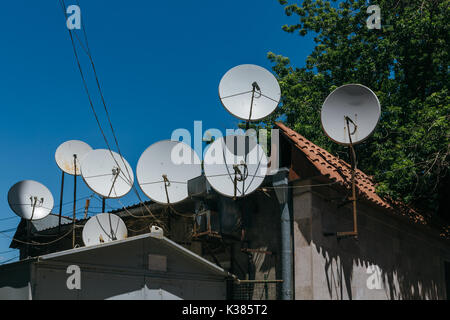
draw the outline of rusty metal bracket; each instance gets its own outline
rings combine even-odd
[[[345,118],[347,125],[347,130],[349,138],[349,151],[351,159],[351,173],[352,171],[351,180],[351,189],[352,195],[343,201],[338,207],[339,208],[349,203],[352,203],[353,221],[353,231],[325,233],[322,235],[327,236],[337,236],[338,239],[347,238],[351,238],[358,239],[357,212],[357,207],[356,184],[356,170],[357,162],[356,155],[352,141],[351,136],[356,130],[356,125],[350,118],[346,116]],[[352,133],[350,133],[350,122],[354,125],[354,129]]]

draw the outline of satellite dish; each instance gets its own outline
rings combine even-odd
[[[268,171],[268,159],[262,147],[256,142],[256,138],[243,135],[230,135],[230,136],[219,138],[210,145],[205,154],[204,161],[204,172],[208,181],[217,192],[228,197],[243,197],[255,191],[262,183]]]
[[[119,198],[127,194],[131,189],[134,183],[134,176],[131,168],[127,161],[118,154],[112,151],[104,149],[91,150],[81,161],[81,174],[85,182],[92,191],[105,198]]]
[[[90,146],[84,142],[77,140],[71,140],[65,142],[58,147],[55,153],[55,159],[58,166],[62,171],[68,174],[73,175],[81,175],[80,163],[84,156],[92,150]],[[74,154],[76,157],[75,161],[76,165],[76,173],[74,166]]]
[[[8,193],[8,203],[12,210],[20,217],[27,220],[38,220],[44,218],[49,215],[54,205],[54,200],[52,195],[48,188],[38,182],[31,180],[25,180],[17,183],[11,187]]]
[[[248,121],[253,121],[263,119],[272,113],[279,104],[281,93],[280,87],[277,80],[271,72],[259,66],[250,64],[243,64],[230,69],[222,78],[219,85],[219,97],[224,107],[234,116],[240,119]]]
[[[381,107],[378,99],[374,92],[365,86],[358,84],[348,84],[335,89],[326,99],[322,107],[321,116],[321,121],[323,129],[326,134],[330,139],[339,144],[346,145],[350,145],[349,135],[348,131],[350,130],[351,142],[355,144],[362,142],[372,134],[378,123],[381,112]]]
[[[156,202],[164,204],[180,202],[188,197],[188,180],[192,179],[201,175],[201,162],[197,154],[187,144],[178,141],[164,140],[153,144],[144,151],[139,160],[137,165],[136,174],[138,182],[142,190],[148,197]]]
[[[91,217],[86,223],[83,228],[82,234],[82,238],[85,246],[90,246],[113,241],[126,239],[128,235],[127,229],[125,224],[121,218],[114,214],[106,213],[100,213],[95,216]]]

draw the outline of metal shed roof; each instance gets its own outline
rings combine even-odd
[[[174,249],[181,254],[200,263],[216,274],[225,277],[237,278],[227,271],[211,262],[198,255],[178,244],[163,236],[156,234],[148,233],[142,235],[134,236],[123,240],[119,240],[96,245],[76,248],[48,254],[3,265],[0,266],[0,270],[5,267],[17,264],[35,262],[44,261],[88,251],[95,251],[96,249],[120,245],[124,243],[136,241],[148,238],[156,239],[162,244]]]

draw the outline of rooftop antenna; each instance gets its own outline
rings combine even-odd
[[[96,245],[113,241],[126,239],[128,235],[128,232],[125,224],[122,219],[118,216],[114,214],[106,213],[100,213],[90,218],[86,223],[83,228],[82,235],[83,242],[85,246],[89,246]]]
[[[84,181],[91,190],[102,197],[102,211],[104,211],[105,205],[105,200],[108,198],[119,198],[124,196],[132,189],[134,182],[134,177],[133,172],[128,162],[117,153],[106,149],[97,149],[91,151],[85,155],[81,162],[81,174]],[[73,235],[73,247],[75,244],[75,238]],[[111,228],[110,233],[114,232]]]
[[[61,220],[63,201],[64,181],[65,173],[69,174],[74,176],[74,188],[73,211],[73,221],[75,221],[76,204],[77,180],[77,176],[81,174],[80,167],[80,161],[86,154],[93,149],[86,143],[78,140],[71,140],[63,143],[58,147],[55,153],[55,159],[58,166],[62,172],[61,182],[60,201],[59,211],[58,228],[58,232],[61,233]]]
[[[203,164],[205,176],[214,190],[223,195],[234,199],[248,195],[257,189],[263,182],[268,170],[268,159],[262,147],[256,141],[256,137],[252,137],[247,135],[231,135],[217,139],[213,142],[206,151]]]
[[[355,174],[357,167],[357,160],[354,145],[362,142],[372,134],[378,123],[381,113],[381,107],[378,99],[374,92],[368,88],[360,84],[348,84],[335,89],[326,99],[322,107],[321,114],[321,119],[322,127],[326,135],[334,142],[343,145],[348,146],[351,160],[351,169],[352,175],[351,179],[352,191],[352,196],[348,200],[352,202],[353,216],[353,222],[354,226],[353,231],[347,232],[337,232],[338,238],[347,237],[358,238],[357,217],[357,204]]]
[[[30,252],[29,243],[31,239],[31,221],[42,219],[49,215],[54,205],[54,200],[52,195],[48,188],[38,182],[31,180],[24,180],[13,185],[8,192],[8,202],[11,209],[20,217],[26,220],[27,226],[27,235],[26,256],[28,257]]]
[[[264,68],[251,64],[243,64],[230,69],[222,78],[219,84],[219,95],[222,105],[234,116],[245,121],[247,131],[251,121],[258,121],[268,116],[275,110],[279,103],[281,95],[280,87],[277,80],[273,74]]]
[[[161,204],[174,204],[180,202],[188,197],[188,180],[192,179],[201,175],[201,162],[195,151],[190,148],[187,144],[179,141],[164,140],[155,143],[150,146],[144,151],[139,160],[137,165],[136,174],[139,185],[144,194],[154,201]]]

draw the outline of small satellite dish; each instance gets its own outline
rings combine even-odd
[[[136,174],[138,182],[142,190],[148,197],[156,202],[164,204],[180,202],[188,197],[188,180],[192,179],[201,175],[201,162],[197,154],[187,144],[177,141],[164,140],[153,144],[144,151],[139,160],[137,165]]]
[[[134,177],[132,169],[126,160],[122,159],[120,155],[112,151],[104,149],[91,150],[81,161],[81,174],[85,182],[92,191],[105,198],[119,198],[127,194],[131,189],[134,183]]]
[[[54,205],[54,200],[52,194],[45,186],[38,182],[31,180],[25,180],[17,183],[11,187],[8,193],[8,203],[12,210],[20,217],[27,220],[38,220],[44,218],[49,215]]]
[[[58,166],[62,171],[68,174],[73,175],[81,175],[80,163],[84,156],[92,150],[90,146],[84,142],[77,140],[71,140],[63,143],[58,147],[55,153],[55,159]],[[74,166],[74,155],[75,156],[76,169],[76,173]]]
[[[219,85],[219,97],[224,107],[234,116],[240,119],[248,121],[254,121],[262,119],[271,114],[279,104],[281,93],[280,87],[277,80],[271,72],[259,66],[250,64],[243,64],[230,69],[222,78]]]
[[[85,246],[90,246],[113,241],[126,239],[128,235],[127,229],[125,224],[121,218],[114,214],[106,213],[100,213],[95,216],[91,217],[86,223],[83,228],[82,234],[82,238]]]
[[[262,183],[268,171],[268,159],[262,147],[256,142],[256,138],[243,135],[230,135],[230,136],[219,138],[210,145],[205,154],[204,161],[204,172],[208,181],[215,190],[221,194],[230,197],[243,197],[255,191]]]
[[[381,109],[379,101],[374,92],[365,86],[358,84],[348,84],[335,89],[326,99],[322,107],[321,114],[321,121],[323,129],[326,134],[330,139],[339,144],[346,145],[350,145],[349,135],[348,131],[350,130],[351,142],[355,144],[362,142],[372,134],[378,123],[381,113]]]

